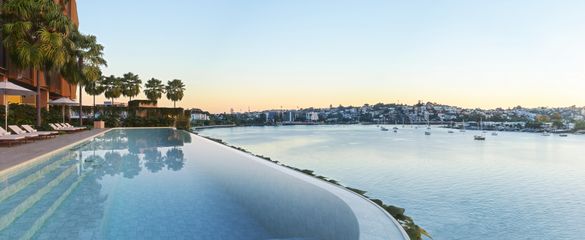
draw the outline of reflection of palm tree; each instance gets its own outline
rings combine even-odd
[[[121,169],[122,167],[122,173],[125,178],[132,178],[139,175],[140,171],[141,171],[140,160],[138,156],[138,155],[130,153],[123,156]]]
[[[117,152],[107,152],[104,156],[105,160],[104,162],[103,169],[104,173],[109,175],[112,176],[116,175],[121,172],[122,160],[122,156]]]
[[[177,171],[183,168],[184,164],[184,155],[182,149],[178,148],[172,148],[166,152],[165,164],[167,165],[167,169],[174,170],[172,171]]]
[[[164,167],[163,158],[161,152],[157,150],[159,149],[153,148],[148,149],[144,150],[144,160],[146,161],[144,165],[150,171],[154,173],[160,171]]]

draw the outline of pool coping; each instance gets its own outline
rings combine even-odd
[[[114,129],[115,128],[110,128],[103,131],[78,140],[64,146],[57,148],[45,153],[27,160],[24,160],[20,163],[5,169],[0,170],[0,176],[9,176],[13,173],[31,167],[33,167],[42,160],[46,159],[46,158],[51,156],[58,152],[71,148],[80,143],[96,137],[104,134]]]

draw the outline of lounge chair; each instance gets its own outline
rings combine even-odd
[[[63,123],[55,123],[55,125],[56,125],[62,129],[69,129],[77,131],[82,130],[84,130],[76,127],[71,126],[71,127],[66,125]]]
[[[9,135],[0,135],[0,144],[4,144],[6,143],[10,146],[14,143],[21,143],[24,141],[26,141],[26,137],[25,136],[15,135],[7,134]]]
[[[53,123],[49,123],[49,125],[53,130],[61,132],[74,132],[79,131],[78,129],[66,128],[63,127],[59,125]]]
[[[39,136],[38,134],[28,133],[22,134],[14,132],[16,133],[15,136],[21,136],[25,138],[25,140],[34,140],[39,138]],[[5,128],[0,127],[0,134],[4,136],[11,135],[13,135],[12,134],[4,129]],[[14,126],[13,125],[9,125],[9,127],[10,129],[10,126]]]
[[[20,126],[24,129],[23,133],[25,131],[29,133],[36,133],[40,136],[48,138],[49,137],[53,137],[59,134],[57,131],[38,131],[30,126],[31,125],[22,125]],[[21,130],[23,130],[16,126],[15,127],[17,128]],[[11,128],[11,130],[15,131],[15,129]]]
[[[19,127],[16,125],[8,125],[8,128],[17,135],[20,135],[31,138],[38,138],[47,137],[43,134],[35,133],[30,133],[23,130]]]
[[[84,130],[88,128],[84,127],[76,127],[68,123],[62,123],[62,125],[64,125],[66,127],[77,129]]]

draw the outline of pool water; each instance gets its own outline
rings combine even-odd
[[[225,184],[218,182],[214,172],[208,168],[200,167],[201,158],[187,150],[193,136],[188,133],[171,129],[134,129],[129,130],[114,130],[76,147],[46,159],[36,166],[18,173],[0,177],[0,239],[267,239],[275,237],[275,233],[262,224],[226,190]]]

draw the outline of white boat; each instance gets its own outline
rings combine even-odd
[[[494,136],[498,136],[498,133],[496,132],[492,132],[491,135]]]
[[[479,135],[475,135],[474,138],[474,140],[478,140],[481,141],[486,140],[486,138],[484,134],[483,134],[484,132],[482,128],[482,120],[480,117],[480,124],[479,122],[480,131],[483,133]]]
[[[550,133],[546,131],[542,133],[542,136],[550,136]]]
[[[431,135],[431,131],[430,131],[431,129],[428,117],[427,119],[427,128],[426,128],[427,130],[425,131],[425,135]]]

